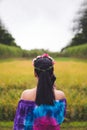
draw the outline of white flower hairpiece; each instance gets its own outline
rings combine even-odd
[[[42,58],[46,57],[50,59],[51,61],[52,59],[52,63],[54,66],[55,63],[53,58],[51,57],[46,53],[42,54],[44,55],[40,55],[33,59],[33,66],[36,59],[37,61],[38,58]]]

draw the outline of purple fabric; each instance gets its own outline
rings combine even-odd
[[[26,130],[24,128],[26,127],[24,121],[25,123],[25,120],[28,114],[29,115],[30,113],[30,119],[31,117],[30,122],[30,126],[28,127],[32,128],[28,130],[32,130],[33,116],[33,111],[36,105],[35,106],[35,102],[32,101],[20,100],[18,104],[18,107],[17,108],[15,117],[14,122],[14,126],[13,130]]]
[[[54,105],[53,106],[49,105],[43,105],[37,106],[34,101],[32,101],[20,100],[18,104],[14,121],[14,126],[13,130],[60,130],[60,125],[63,121],[65,116],[66,110],[66,99],[62,99],[64,100],[58,100],[54,101]]]

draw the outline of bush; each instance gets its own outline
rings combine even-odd
[[[1,44],[0,45],[0,58],[7,58],[18,57],[29,58],[33,58],[39,55],[42,55],[43,53],[47,53],[51,56],[55,58],[56,57],[60,56],[60,53],[56,52],[51,52],[47,50],[41,49],[39,49],[25,50],[18,47],[14,47]]]
[[[13,47],[5,45],[0,44],[0,58],[5,58],[18,57],[22,57],[22,50],[21,49],[17,47]]]
[[[85,44],[81,45],[72,47],[69,47],[63,50],[62,54],[66,56],[76,57],[81,58],[87,58],[87,44]]]

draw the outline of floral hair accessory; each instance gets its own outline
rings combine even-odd
[[[37,59],[46,57],[51,60],[53,65],[55,64],[54,59],[51,57],[46,53],[45,53],[41,55],[36,57],[36,58],[33,59],[33,66],[34,64],[34,63]]]

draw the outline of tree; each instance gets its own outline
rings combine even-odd
[[[74,37],[73,37],[68,45],[61,50],[62,51],[67,48],[71,46],[75,46],[79,45],[84,44],[86,43],[87,45],[87,0],[84,0],[83,3],[82,3],[80,8],[76,16],[76,17],[73,22],[74,24],[74,25],[73,29],[72,29],[74,33]]]
[[[5,28],[0,19],[0,44],[5,44],[11,46],[15,46],[20,47],[16,45],[15,40],[12,36]]]
[[[71,43],[70,44],[71,46],[78,45],[82,44],[87,43],[87,1],[85,0],[84,1],[81,6],[79,11],[78,12],[78,16],[74,21],[74,25],[73,30],[75,33],[75,35],[72,39]]]

